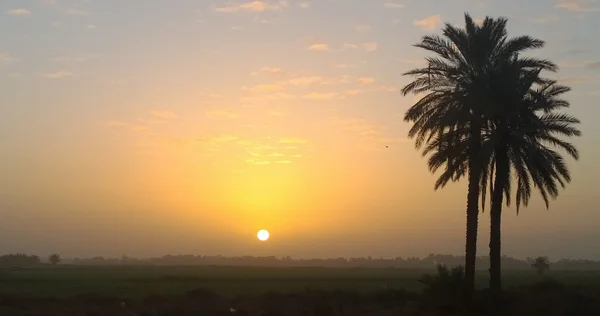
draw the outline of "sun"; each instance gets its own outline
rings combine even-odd
[[[261,241],[265,241],[269,239],[270,235],[268,231],[263,229],[261,230],[259,230],[257,234],[257,238]]]

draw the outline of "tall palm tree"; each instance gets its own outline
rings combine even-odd
[[[523,69],[516,56],[493,70],[489,79],[490,97],[494,101],[488,109],[489,113],[487,128],[482,136],[481,156],[485,163],[487,176],[482,177],[482,187],[484,191],[489,177],[491,198],[490,220],[490,288],[497,290],[501,289],[501,217],[503,198],[510,206],[511,198],[511,179],[515,182],[516,205],[518,213],[521,204],[527,205],[531,195],[532,185],[539,191],[548,209],[550,198],[557,198],[559,185],[564,188],[566,183],[570,182],[570,174],[564,159],[553,147],[560,149],[576,160],[579,156],[578,151],[572,144],[560,139],[560,136],[567,137],[581,136],[581,132],[573,126],[580,121],[557,110],[569,107],[569,103],[560,97],[571,89],[558,84],[554,81],[540,78],[540,70]]]
[[[415,144],[418,149],[427,144],[422,154],[432,153],[429,162],[429,170],[434,172],[444,165],[446,170],[438,178],[434,189],[442,188],[450,181],[456,181],[468,174],[467,212],[465,262],[465,295],[470,296],[474,289],[475,266],[478,222],[478,205],[481,189],[480,183],[484,165],[479,157],[482,139],[482,131],[485,125],[486,107],[489,103],[486,74],[499,63],[525,50],[541,47],[544,42],[525,36],[508,39],[506,28],[507,19],[486,17],[481,25],[477,25],[469,15],[465,13],[465,29],[458,28],[446,22],[442,36],[430,35],[423,37],[422,41],[414,46],[436,53],[437,57],[426,57],[427,67],[409,71],[404,74],[415,77],[414,81],[405,86],[402,91],[403,95],[412,94],[426,94],[405,113],[405,121],[414,123],[408,136],[416,138]],[[555,70],[555,66],[547,61],[533,58],[522,59],[523,68]],[[466,144],[466,150],[453,145],[458,142]]]

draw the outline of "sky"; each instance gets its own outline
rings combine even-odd
[[[556,78],[574,89],[566,97],[573,104],[569,112],[582,120],[582,137],[574,140],[581,153],[581,160],[569,163],[574,180],[546,210],[537,192],[529,206],[516,215],[514,208],[503,209],[503,253],[515,257],[586,258],[600,260],[600,203],[597,198],[600,126],[592,120],[600,114],[597,104],[600,75],[600,41],[594,31],[600,29],[600,1],[570,0],[450,0],[354,0],[270,1],[231,0],[1,0],[0,5],[0,251],[73,256],[159,256],[165,254],[273,255],[305,258],[367,256],[379,257],[422,256],[432,253],[464,254],[466,180],[434,192],[435,176],[430,174],[423,159],[406,134],[410,126],[402,117],[419,96],[402,96],[399,90],[411,80],[401,74],[424,63],[425,52],[412,46],[426,34],[439,34],[444,22],[462,26],[464,11],[479,20],[487,15],[507,17],[510,36],[526,34],[546,40],[546,47],[532,54],[555,61],[561,68]],[[487,210],[480,217],[478,255],[488,254],[489,216]],[[257,242],[256,233],[259,229],[269,229],[272,238],[267,242]]]

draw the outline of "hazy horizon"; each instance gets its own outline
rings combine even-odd
[[[573,87],[566,96],[572,106],[569,112],[581,120],[582,137],[572,140],[581,152],[580,162],[568,161],[573,180],[546,211],[536,191],[529,206],[516,215],[514,208],[504,208],[502,253],[519,258],[542,256],[600,260],[600,203],[597,198],[600,125],[591,120],[600,114],[596,106],[600,79],[600,41],[592,30],[600,28],[600,2],[580,0],[501,0],[414,1],[404,0],[236,1],[4,0],[0,6],[0,253],[23,252],[38,254],[60,253],[62,257],[119,256],[145,257],[172,254],[272,255],[304,258],[425,256],[430,253],[464,255],[466,194],[466,180],[434,192],[435,176],[429,173],[425,161],[406,135],[410,126],[401,119],[416,97],[402,97],[399,90],[411,80],[401,74],[424,63],[425,52],[412,46],[425,34],[439,34],[444,21],[462,26],[464,11],[477,18],[507,16],[510,37],[525,34],[546,40],[546,47],[534,53],[560,65],[559,82]],[[489,215],[489,206],[480,217],[478,256],[488,255]],[[272,234],[268,242],[258,242],[255,233],[264,227]]]

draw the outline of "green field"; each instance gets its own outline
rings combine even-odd
[[[129,267],[113,267],[65,266],[24,269],[0,269],[0,294],[23,294],[37,296],[69,297],[84,294],[94,294],[133,299],[144,297],[151,294],[171,294],[178,295],[197,288],[205,288],[226,296],[234,296],[242,294],[261,294],[273,290],[282,292],[301,291],[307,288],[316,289],[334,289],[364,291],[376,290],[383,287],[402,288],[411,291],[419,291],[421,287],[418,279],[424,272],[435,272],[432,270],[392,269],[371,269],[297,268],[235,267],[153,267],[147,266]],[[600,289],[600,271],[550,271],[549,275],[566,285],[583,285]],[[533,271],[515,271],[504,271],[504,283],[506,287],[531,284],[540,279]],[[477,281],[478,287],[486,287],[487,272],[478,271]]]

